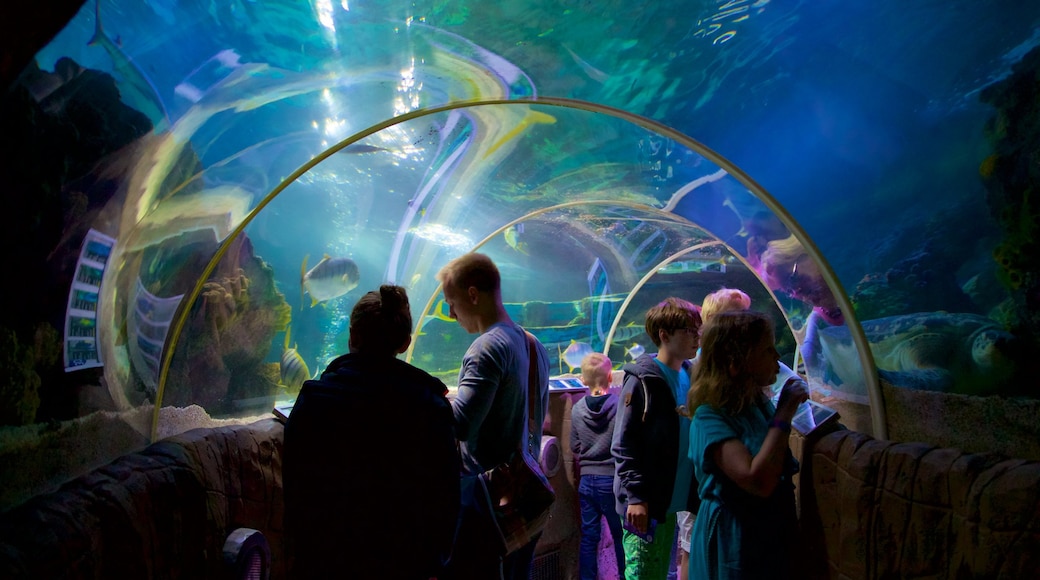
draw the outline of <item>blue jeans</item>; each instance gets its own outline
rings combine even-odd
[[[625,563],[622,535],[622,526],[620,518],[616,511],[613,489],[614,476],[606,475],[582,475],[578,486],[581,518],[581,531],[579,569],[581,580],[596,580],[598,572],[598,547],[601,535],[601,515],[606,518],[612,536],[619,574],[623,574]]]

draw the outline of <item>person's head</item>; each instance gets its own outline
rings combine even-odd
[[[694,387],[690,392],[688,406],[692,414],[700,404],[708,404],[735,414],[741,412],[765,396],[763,388],[775,381],[779,368],[779,354],[775,348],[773,321],[767,314],[751,311],[732,311],[715,314],[704,328],[701,345],[700,362],[695,372]]]
[[[452,260],[438,272],[436,278],[443,286],[444,297],[449,309],[449,315],[456,320],[464,330],[471,333],[480,331],[484,319],[501,307],[501,278],[498,268],[490,258],[483,254],[471,252]]]
[[[409,303],[405,288],[396,285],[384,284],[376,291],[371,291],[362,296],[355,305],[351,313],[349,332],[349,347],[351,352],[378,355],[395,355],[406,351],[411,342],[412,320]]]
[[[800,242],[793,235],[786,238],[769,241],[761,253],[759,270],[766,284],[772,289],[782,291],[809,304],[830,324],[842,324],[844,320],[841,310],[834,296],[827,285],[817,265],[810,257]]]
[[[667,364],[669,359],[691,359],[696,353],[702,321],[699,307],[686,300],[670,296],[647,311],[645,323],[645,330],[659,350],[658,357]]]
[[[751,305],[751,298],[741,290],[728,288],[724,287],[704,297],[702,302],[701,315],[704,325],[708,324],[714,315],[722,312],[739,311],[749,310]]]
[[[585,356],[581,363],[581,375],[582,381],[590,390],[593,395],[598,395],[607,391],[610,385],[612,368],[612,362],[605,354],[593,352]]]

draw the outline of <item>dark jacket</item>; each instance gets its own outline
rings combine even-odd
[[[348,353],[333,361],[318,380],[305,381],[286,423],[283,458],[286,528],[295,562],[291,564],[294,577],[327,577],[425,579],[438,574],[450,551],[459,510],[460,462],[453,431],[453,416],[443,383],[425,372],[395,358]]]
[[[625,375],[620,396],[621,404],[616,418],[611,448],[616,465],[614,486],[618,512],[624,517],[628,503],[647,503],[650,517],[660,521],[664,519],[671,500],[676,478],[679,457],[680,423],[675,396],[653,356],[645,354],[623,368]],[[695,483],[691,488],[687,506],[690,511],[696,511],[697,490]],[[690,361],[684,361],[682,372],[688,372]]]
[[[571,434],[570,445],[574,458],[579,462],[581,475],[614,475],[615,466],[611,450],[611,444],[618,399],[616,395],[608,393],[600,396],[587,396],[578,401],[572,409]]]

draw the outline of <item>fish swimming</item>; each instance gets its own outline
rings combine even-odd
[[[301,387],[303,382],[311,378],[309,368],[298,351],[296,345],[289,349],[290,333],[290,329],[286,328],[285,339],[280,364],[280,377],[282,385],[290,391],[298,391]]]
[[[556,118],[548,114],[537,111],[529,111],[527,115],[512,129],[501,138],[489,147],[483,156],[485,160],[506,143],[520,135],[524,130],[530,126],[540,124],[555,124]]]
[[[570,48],[566,45],[562,45],[574,61],[583,71],[588,77],[600,83],[605,83],[609,78],[608,74],[596,68],[580,57]]]
[[[356,155],[379,152],[389,152],[389,149],[382,147],[360,143],[354,143],[340,150],[339,153]]]
[[[436,303],[431,312],[424,315],[421,320],[418,335],[421,336],[425,334],[421,330],[432,320],[440,320],[445,322],[454,323],[455,319],[450,316],[450,310],[443,298]]]
[[[592,346],[584,342],[578,342],[573,340],[563,354],[563,360],[568,364],[572,371],[576,368],[580,368],[582,362],[585,357],[593,352]]]
[[[117,78],[121,100],[127,105],[140,111],[152,122],[155,132],[161,132],[170,126],[169,115],[154,84],[121,48],[107,35],[102,26],[99,6],[101,0],[95,0],[95,29],[93,37],[87,42],[88,46],[99,45],[107,52],[113,62],[114,72],[122,78]]]
[[[741,237],[748,237],[748,231],[746,227],[746,221],[739,210],[734,203],[731,196],[727,195],[722,205],[732,211],[740,224],[740,230],[734,235]]]
[[[519,237],[523,232],[523,223],[519,224],[515,224],[507,228],[503,234],[506,242],[509,246],[518,252],[526,255],[528,254],[526,242],[520,240]]]
[[[633,361],[643,354],[645,353],[645,348],[638,343],[633,343],[626,351],[626,355],[632,359]]]
[[[341,296],[358,286],[359,282],[359,270],[357,265],[352,259],[344,257],[332,258],[326,253],[322,260],[310,270],[306,270],[308,257],[305,255],[301,268],[301,303],[305,292],[310,294],[312,301],[312,307],[320,302]]]
[[[645,325],[635,323],[631,323],[626,325],[617,327],[611,339],[612,343],[619,343],[638,336],[645,336]]]

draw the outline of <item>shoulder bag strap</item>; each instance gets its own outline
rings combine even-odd
[[[524,437],[528,445],[536,428],[540,429],[541,426],[535,426],[535,395],[538,390],[537,355],[535,344],[536,338],[528,331],[524,330],[527,340],[529,352],[529,376],[527,394],[527,430]],[[524,442],[521,442],[521,450],[523,453]]]

